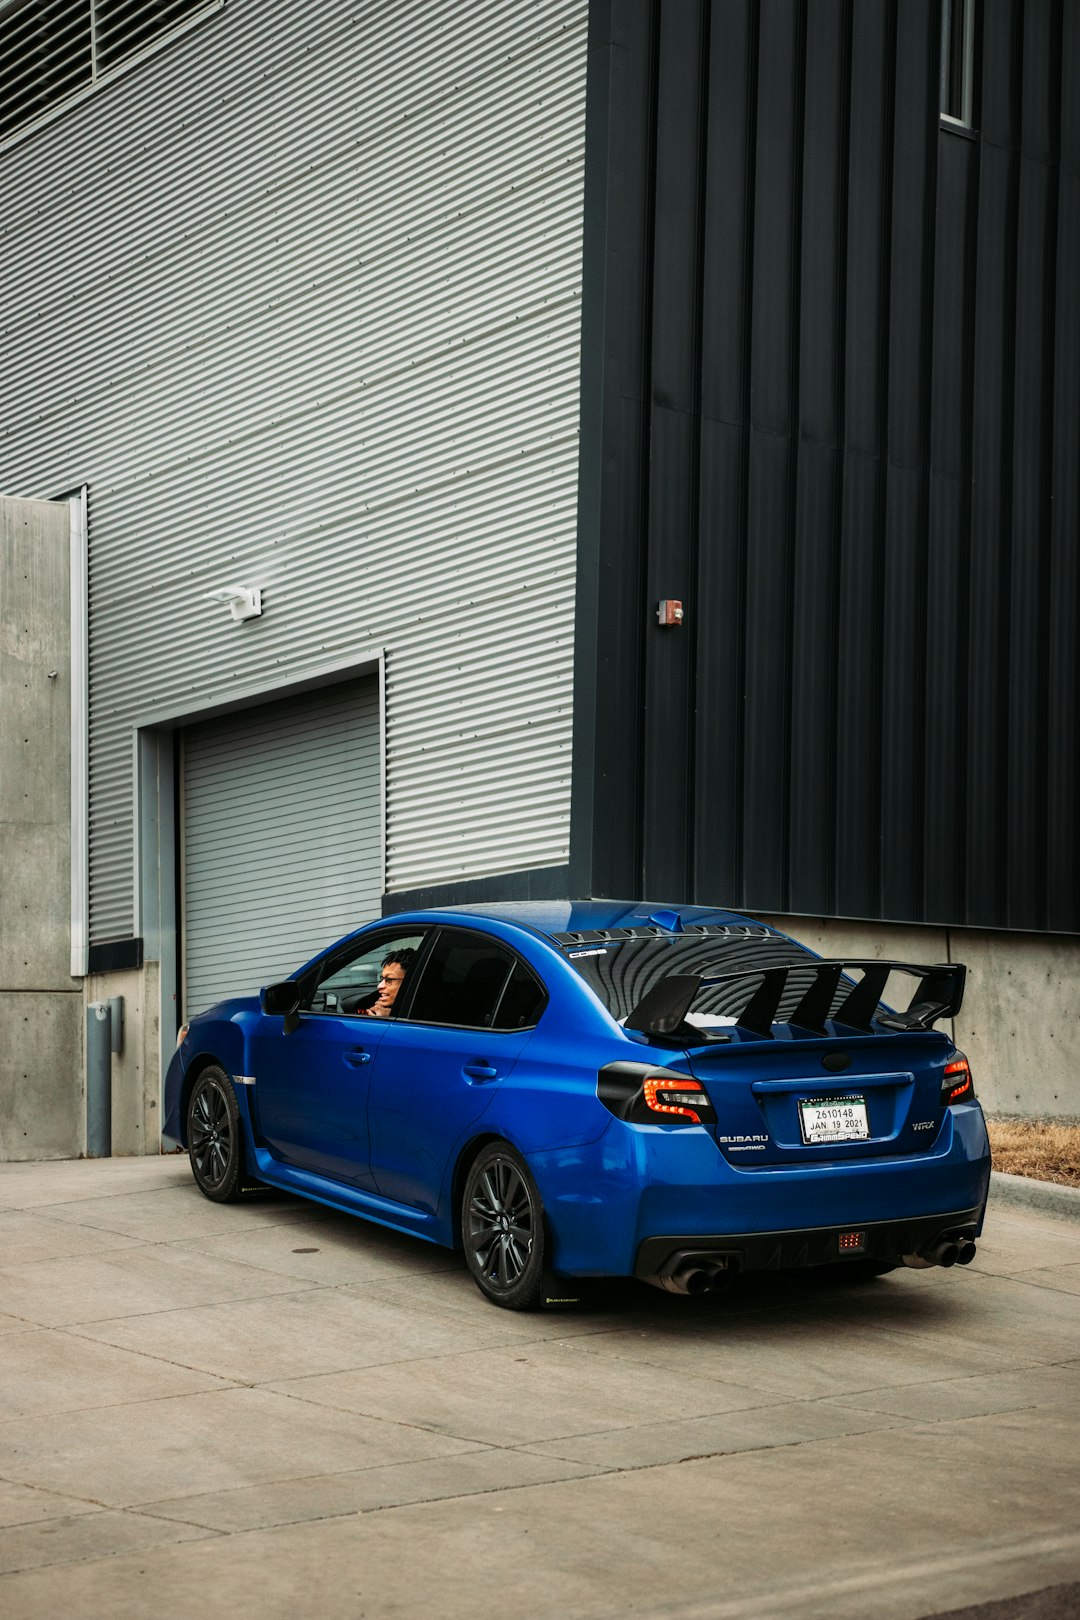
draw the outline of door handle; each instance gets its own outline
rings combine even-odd
[[[371,1061],[371,1054],[363,1049],[358,1048],[345,1052],[344,1057],[347,1063],[354,1066],[358,1066]]]
[[[498,1070],[494,1067],[480,1063],[471,1063],[463,1066],[463,1074],[468,1077],[483,1081],[495,1079],[498,1075]]]

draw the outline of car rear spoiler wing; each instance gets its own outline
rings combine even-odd
[[[939,1019],[956,1016],[962,1004],[966,978],[965,964],[918,965],[893,961],[846,959],[811,959],[763,969],[746,968],[720,975],[671,974],[645,994],[625,1021],[625,1027],[648,1034],[667,1037],[702,1034],[684,1021],[700,988],[752,980],[745,1002],[734,1016],[736,1029],[751,1035],[771,1039],[772,1025],[785,992],[789,973],[813,970],[813,978],[786,1023],[811,1035],[827,1035],[826,1021],[854,1033],[875,1033],[875,1021],[879,1028],[900,1032],[930,1030]],[[877,1011],[888,979],[892,972],[901,972],[919,980],[906,1011]],[[831,1013],[841,979],[854,971],[862,974]]]

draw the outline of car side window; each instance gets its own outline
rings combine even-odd
[[[536,979],[512,951],[486,936],[466,930],[443,929],[427,959],[408,1014],[409,1021],[475,1028],[510,1029],[529,1027],[542,1008],[545,996]]]
[[[350,951],[336,953],[322,964],[304,1006],[309,1012],[356,1015],[365,1015],[378,999],[384,964],[391,958],[398,958],[393,978],[397,981],[396,995],[402,993],[424,939],[423,931],[413,930],[407,933],[385,934],[356,943]],[[387,1016],[395,1015],[392,1004]]]
[[[529,1028],[536,1024],[546,1004],[547,995],[539,981],[525,964],[519,960],[515,965],[495,1014],[495,1027],[501,1029]]]

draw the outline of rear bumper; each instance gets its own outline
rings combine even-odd
[[[980,1227],[982,1210],[981,1206],[954,1212],[912,1219],[874,1222],[857,1228],[836,1226],[734,1234],[690,1234],[648,1237],[639,1245],[633,1275],[648,1280],[668,1275],[692,1258],[694,1263],[733,1273],[769,1270],[799,1269],[852,1260],[896,1262],[905,1254],[919,1255],[947,1237],[975,1239]],[[842,1250],[841,1238],[849,1241]]]
[[[818,1264],[819,1260],[755,1261],[747,1245],[753,1242],[753,1255],[772,1253],[779,1235],[790,1234],[796,1250],[814,1234],[854,1230],[877,1231],[926,1223],[940,1230],[971,1212],[979,1230],[989,1185],[991,1155],[978,1103],[950,1109],[936,1141],[922,1154],[828,1163],[799,1163],[753,1170],[728,1163],[707,1130],[636,1126],[613,1119],[608,1131],[594,1143],[528,1157],[539,1186],[550,1227],[552,1268],[565,1275],[634,1275],[645,1243],[673,1241],[697,1252],[712,1244],[724,1250],[745,1249],[747,1269],[773,1264]]]

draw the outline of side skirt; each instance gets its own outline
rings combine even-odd
[[[282,1164],[265,1150],[256,1146],[251,1174],[259,1181],[283,1191],[309,1199],[346,1214],[354,1215],[388,1228],[445,1247],[453,1247],[452,1237],[437,1216],[414,1209],[365,1190],[350,1187],[312,1172]]]

